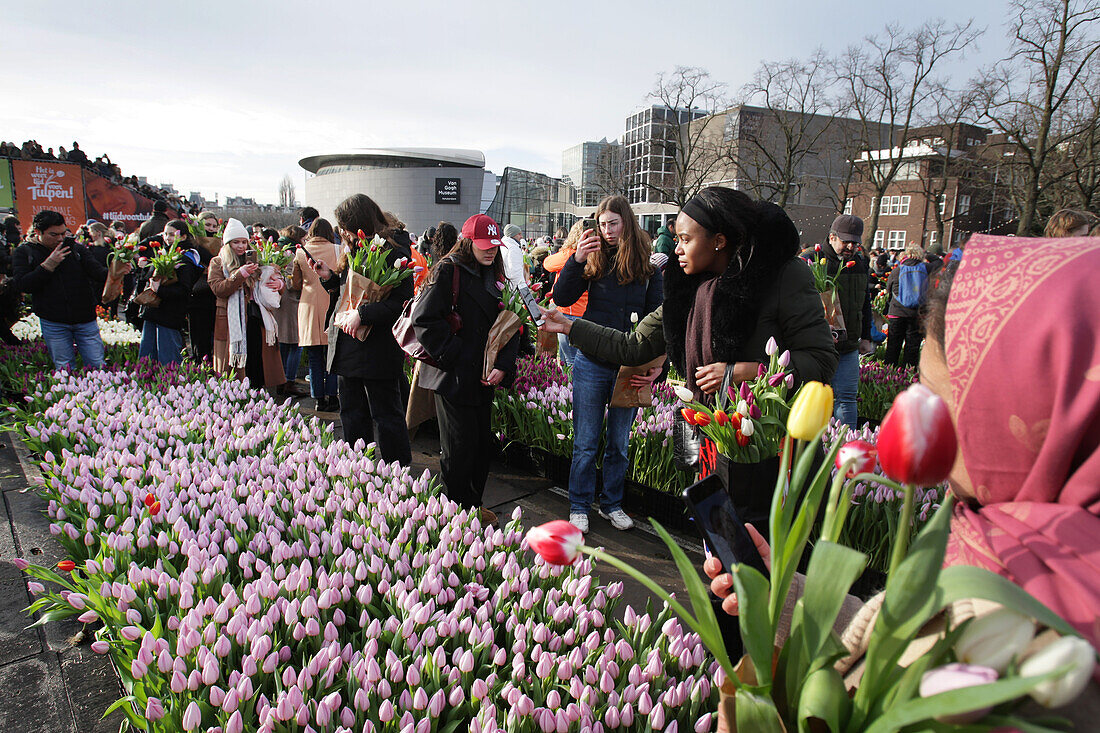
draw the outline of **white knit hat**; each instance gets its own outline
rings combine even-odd
[[[248,233],[244,225],[238,219],[231,218],[227,220],[222,236],[222,241],[227,243],[234,239],[240,238],[249,239]]]

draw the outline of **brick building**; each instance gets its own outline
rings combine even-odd
[[[911,130],[904,147],[866,152],[856,161],[856,175],[849,186],[844,212],[860,216],[866,223],[864,246],[900,250],[912,242],[934,251],[951,248],[975,232],[1007,233],[1014,230],[1011,223],[1016,215],[999,180],[999,160],[1010,153],[984,128],[962,123],[954,126],[935,126]],[[887,167],[900,159],[897,172],[880,199],[870,178],[868,167],[876,165]],[[871,231],[872,207],[878,207],[879,215],[876,231]]]

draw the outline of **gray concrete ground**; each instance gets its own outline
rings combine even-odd
[[[64,558],[60,545],[49,535],[45,504],[31,489],[41,479],[36,468],[10,433],[0,436],[0,492],[3,496],[4,524],[0,531],[0,733],[102,733],[119,730],[123,718],[117,711],[103,721],[102,712],[121,695],[120,685],[107,659],[91,653],[80,623],[74,618],[28,630],[31,619],[22,612],[31,602],[22,573],[9,561],[14,557],[23,557],[34,563],[49,566]],[[485,505],[506,521],[517,506],[522,510],[525,527],[568,516],[568,500],[563,489],[548,480],[494,462],[485,494]],[[644,527],[620,533],[593,513],[587,544],[599,545],[644,570],[661,585],[683,597],[683,585],[665,545]],[[413,443],[413,464],[417,473],[426,468],[436,474],[439,465],[438,440],[432,424],[419,431]],[[624,601],[641,611],[651,594],[633,580],[605,565],[596,569],[603,581],[624,580]],[[693,538],[681,538],[697,568],[702,563]],[[308,415],[314,403],[311,398],[294,398]],[[339,431],[338,415],[317,413],[321,417],[335,421]]]

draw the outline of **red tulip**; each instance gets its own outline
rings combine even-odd
[[[696,425],[695,418],[696,414],[689,408],[682,408],[681,413],[685,420],[689,425]]]
[[[855,262],[854,260],[852,261],[848,261],[845,265],[846,268],[851,268],[855,266]]]
[[[152,493],[148,493],[144,499],[144,503],[147,507],[151,507],[156,501],[155,497]]]
[[[748,446],[751,440],[751,436],[745,436],[739,428],[735,433],[735,440],[739,446],[744,447]]]
[[[897,397],[882,423],[877,447],[879,461],[885,474],[902,483],[929,486],[942,482],[949,474],[956,458],[957,438],[949,410],[945,402],[924,385],[918,383],[913,385]]]
[[[716,423],[720,426],[725,426],[729,421],[729,416],[725,412],[721,410],[717,410],[714,415],[714,419]]]
[[[874,470],[877,459],[877,452],[874,446],[865,441],[855,440],[844,444],[839,450],[836,457],[836,467],[840,471],[849,460],[855,460],[851,467],[846,474],[846,478],[850,478],[860,473],[868,473]]]
[[[159,501],[155,501],[152,505],[149,506],[149,512],[151,516],[156,516],[161,510],[161,505]]]
[[[66,559],[58,562],[57,567],[60,570],[64,572],[72,572],[76,568],[76,564],[74,561]]]
[[[357,232],[357,234],[359,239],[366,239],[366,235],[360,228]]]
[[[528,530],[526,537],[527,541],[531,548],[550,564],[557,565],[568,565],[573,563],[580,553],[579,549],[583,542],[583,532],[566,520],[555,520]]]
[[[709,425],[711,421],[711,416],[708,414],[702,411],[694,413],[695,425],[702,427]]]

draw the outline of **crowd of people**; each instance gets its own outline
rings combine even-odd
[[[0,142],[0,158],[64,162],[79,165],[117,185],[122,186],[155,202],[162,202],[174,210],[194,214],[199,213],[199,208],[185,198],[176,193],[140,180],[136,175],[124,176],[119,166],[111,161],[106,153],[89,160],[87,155],[79,146],[78,141],[72,141],[70,150],[60,145],[55,153],[52,147],[44,149],[36,140],[29,140],[20,145],[4,141]]]

